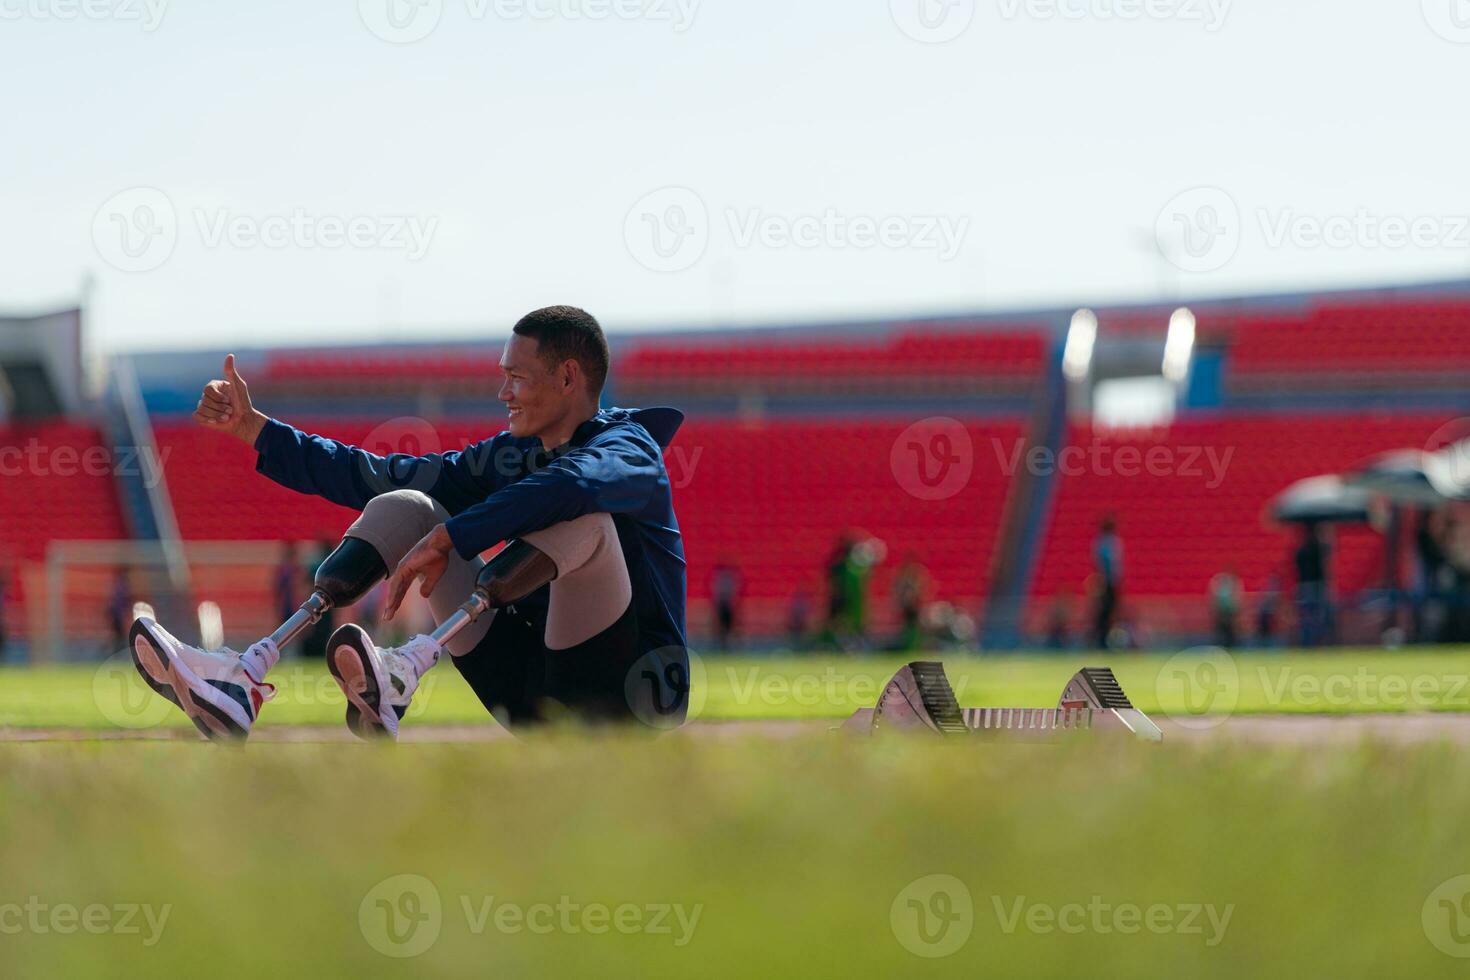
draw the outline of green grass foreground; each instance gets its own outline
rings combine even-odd
[[[1470,651],[1452,649],[1429,652],[1342,651],[1226,654],[1196,651],[1173,655],[943,656],[947,671],[963,706],[1053,706],[1068,678],[1082,665],[1110,665],[1137,707],[1168,717],[1219,714],[1470,711]],[[839,718],[874,702],[885,682],[908,657],[775,656],[697,657],[694,672],[693,717],[704,720]],[[0,670],[0,727],[31,728],[141,729],[188,724],[179,713],[143,687],[125,656],[102,665]],[[340,725],[345,700],[321,663],[286,663],[272,675],[280,694],[263,712],[261,725]],[[489,724],[487,715],[454,669],[443,663],[427,677],[410,713],[409,724]]]
[[[178,742],[0,744],[0,976],[407,977],[1191,977],[1463,977],[1470,921],[1464,914],[1470,859],[1470,760],[1448,746],[1266,747],[1216,742],[1151,746],[1105,742],[1023,747],[926,740],[640,738],[566,733],[492,744],[403,746],[260,744],[239,751]]]

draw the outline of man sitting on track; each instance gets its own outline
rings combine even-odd
[[[687,710],[688,657],[685,645],[685,561],[662,453],[681,417],[670,410],[597,409],[609,365],[608,346],[598,322],[582,309],[560,306],[532,312],[515,325],[500,362],[509,430],[455,453],[382,457],[292,428],[257,411],[230,354],[223,379],[208,383],[194,414],[199,425],[245,440],[259,452],[257,471],[288,488],[362,511],[318,576],[318,587],[352,602],[392,569],[384,618],[392,618],[415,580],[441,625],[478,586],[492,607],[443,642],[421,634],[399,648],[379,649],[359,625],[343,625],[328,643],[328,666],[348,697],[347,722],[356,735],[394,735],[420,681],[445,650],[486,708],[508,728],[564,716],[593,721],[637,719],[661,727],[681,723]],[[280,657],[276,643],[266,638],[242,653],[205,651],[182,643],[149,618],[135,621],[130,638],[135,664],[152,689],[181,707],[207,737],[246,737],[273,689],[265,677]],[[516,539],[486,567],[480,553]]]

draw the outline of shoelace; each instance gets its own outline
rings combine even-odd
[[[420,664],[427,664],[417,671],[421,674],[436,664],[442,652],[440,645],[429,636],[424,634],[420,634],[409,641],[403,649],[404,655],[418,668]]]
[[[274,653],[278,659],[279,653],[275,645],[270,639],[266,638],[250,646],[240,657],[249,657],[253,658],[260,654]],[[276,686],[265,682],[255,682],[246,670],[246,677],[262,689],[263,701],[271,701],[276,693]]]

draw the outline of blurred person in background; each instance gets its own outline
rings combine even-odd
[[[850,646],[856,649],[866,649],[868,645],[867,624],[867,613],[873,568],[882,563],[887,552],[883,542],[864,532],[849,532],[849,539],[852,543],[842,570],[842,578],[846,606],[845,630]]]
[[[107,606],[107,616],[111,640],[111,650],[124,650],[128,645],[128,633],[133,617],[134,600],[129,579],[129,573],[127,567],[119,567],[115,571]]]
[[[1412,642],[1423,643],[1433,642],[1435,636],[1435,625],[1442,621],[1443,576],[1447,569],[1447,562],[1441,539],[1443,531],[1443,517],[1438,511],[1424,510],[1420,512],[1415,534],[1414,545],[1416,574],[1412,607]]]
[[[801,651],[807,647],[807,631],[813,603],[813,590],[804,582],[798,586],[793,594],[787,611],[786,628],[788,646],[793,651]]]
[[[1211,579],[1209,590],[1215,629],[1215,641],[1217,645],[1229,649],[1237,646],[1237,618],[1239,614],[1241,601],[1241,581],[1233,566],[1228,566],[1225,570],[1217,574]]]
[[[277,618],[282,621],[288,619],[300,605],[309,584],[305,577],[305,570],[300,561],[295,541],[283,541],[280,559],[274,572],[273,588]]]
[[[743,576],[727,555],[723,556],[711,572],[711,590],[716,622],[717,648],[723,651],[732,650],[732,638],[738,622],[738,605],[743,585]]]
[[[824,624],[821,643],[837,648],[842,648],[841,636],[848,613],[848,590],[846,584],[846,570],[855,543],[850,532],[843,532],[829,554],[825,566],[828,599],[826,620]]]
[[[1320,525],[1315,522],[1304,525],[1302,541],[1294,556],[1297,584],[1296,600],[1298,605],[1300,644],[1304,647],[1313,647],[1323,642],[1328,636],[1328,621],[1326,579],[1328,551]]]
[[[1256,620],[1256,644],[1264,648],[1274,647],[1275,643],[1276,622],[1280,604],[1281,590],[1281,577],[1273,571],[1267,578],[1265,587],[1258,601]]]
[[[1069,588],[1062,587],[1054,598],[1049,610],[1046,640],[1047,648],[1053,650],[1065,650],[1070,644],[1069,628],[1073,595]]]
[[[1098,535],[1093,543],[1093,555],[1096,571],[1094,583],[1096,600],[1093,640],[1097,649],[1108,649],[1122,591],[1123,571],[1123,543],[1117,531],[1115,518],[1110,514],[1102,519]]]
[[[7,638],[6,619],[6,606],[8,586],[12,572],[8,566],[0,564],[0,662],[4,659]]]
[[[932,577],[927,568],[920,563],[917,553],[910,550],[896,574],[893,584],[893,597],[899,614],[901,629],[894,645],[895,650],[916,650],[922,645],[923,633],[921,618],[925,604],[929,600],[932,590]]]
[[[1443,523],[1438,538],[1445,560],[1441,575],[1447,608],[1440,632],[1440,641],[1447,643],[1462,643],[1470,639],[1470,547],[1464,539],[1461,523],[1453,509],[1444,513]]]

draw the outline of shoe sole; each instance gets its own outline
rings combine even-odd
[[[396,726],[389,728],[382,712],[383,681],[378,675],[375,658],[371,651],[371,639],[360,627],[350,624],[337,629],[328,643],[328,669],[347,699],[345,719],[348,729],[359,738],[367,741],[396,738]]]
[[[206,738],[213,741],[243,741],[248,738],[251,720],[244,717],[239,705],[222,692],[204,682],[179,658],[172,655],[167,642],[153,631],[148,621],[141,619],[134,622],[130,631],[130,651],[135,668],[150,688],[180,708]]]

